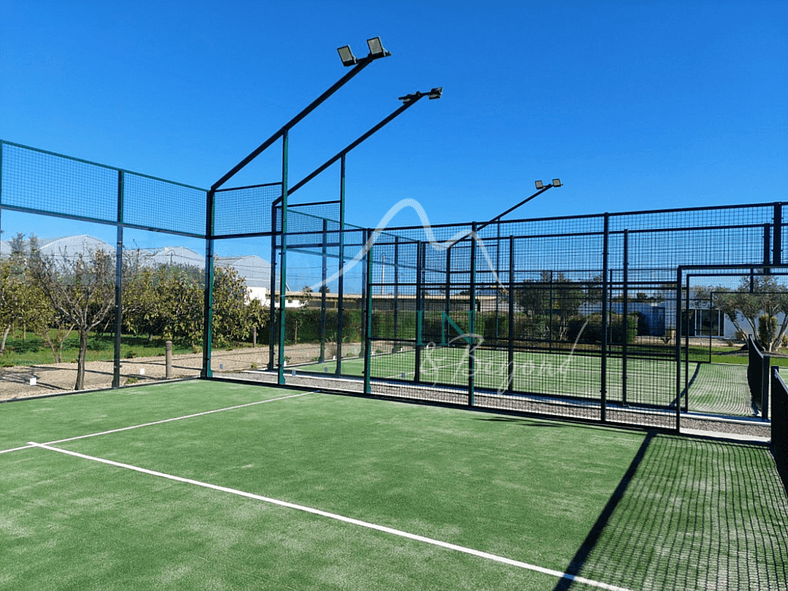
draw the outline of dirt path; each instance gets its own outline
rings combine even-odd
[[[73,391],[76,380],[76,363],[61,363],[30,366],[17,366],[0,369],[0,400],[14,399]],[[166,378],[165,356],[130,358],[121,361],[121,385],[155,382]],[[236,372],[255,367],[265,367],[268,361],[268,348],[252,348],[232,351],[217,352],[212,355],[212,366],[215,372]],[[114,363],[110,361],[94,361],[86,363],[85,390],[108,388],[112,386]],[[202,363],[202,353],[173,356],[171,379],[199,376]]]

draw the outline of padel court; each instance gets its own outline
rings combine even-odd
[[[787,498],[770,493],[781,484],[770,451],[764,446],[463,410],[213,381],[191,381],[5,404],[0,415],[0,488],[3,498],[3,589],[291,589],[696,589],[779,589],[788,576]]]

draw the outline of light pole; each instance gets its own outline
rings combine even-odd
[[[282,257],[280,289],[279,382],[284,384],[283,367],[284,344],[285,286],[286,223],[287,216],[288,133],[293,127],[371,63],[376,60],[391,55],[383,49],[379,36],[368,40],[369,56],[358,59],[353,56],[348,45],[338,49],[344,66],[354,66],[347,73],[260,145],[210,187],[206,200],[206,226],[205,287],[203,339],[203,365],[201,376],[211,378],[211,353],[213,306],[213,279],[215,194],[222,186],[278,140],[282,138],[282,202],[281,253]],[[275,306],[273,298],[274,285],[272,281],[271,315],[275,316]],[[275,239],[272,237],[272,269],[275,263],[274,256]],[[273,356],[273,338],[270,345]],[[271,222],[275,227],[275,219]]]

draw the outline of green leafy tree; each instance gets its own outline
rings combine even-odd
[[[85,366],[89,333],[107,319],[114,306],[114,257],[100,250],[70,256],[65,252],[58,256],[37,256],[31,266],[31,276],[40,288],[57,316],[65,323],[74,327],[79,336],[79,349],[77,361],[77,376],[75,386],[76,391],[84,389]]]
[[[214,304],[213,327],[213,341],[216,346],[223,347],[245,340],[249,335],[251,328],[247,304],[247,288],[245,279],[239,275],[236,269],[216,267],[213,288]]]
[[[136,335],[147,335],[149,340],[159,337],[176,340],[194,345],[199,342],[202,336],[203,300],[203,273],[198,267],[174,264],[162,264],[152,267],[139,264],[134,253],[124,261],[123,320],[124,329]]]
[[[714,306],[725,314],[739,331],[751,333],[760,347],[770,352],[776,351],[779,347],[783,336],[788,329],[788,287],[779,283],[774,276],[763,275],[752,277],[742,277],[739,285],[734,291],[720,286],[714,290]],[[778,324],[777,319],[779,314],[783,314],[783,320]],[[749,327],[749,332],[744,328]]]
[[[5,352],[8,334],[15,328],[23,328],[46,333],[53,314],[40,287],[31,278],[31,264],[39,255],[37,238],[33,235],[27,241],[22,233],[18,233],[11,241],[11,256],[0,264],[0,328],[2,335],[0,342],[0,356]]]
[[[527,321],[531,326],[525,329],[538,337],[555,340],[565,340],[570,319],[577,314],[580,306],[587,298],[581,285],[571,280],[562,272],[555,273],[548,271],[543,271],[539,280],[526,280],[515,291],[515,302],[521,312],[525,314]]]

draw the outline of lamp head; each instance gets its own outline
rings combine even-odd
[[[380,37],[374,37],[367,40],[369,51],[369,56],[375,58],[390,56],[391,54],[383,48],[382,43]]]
[[[357,58],[353,54],[348,44],[337,49],[341,60],[344,66],[348,67],[357,64],[358,62]]]

